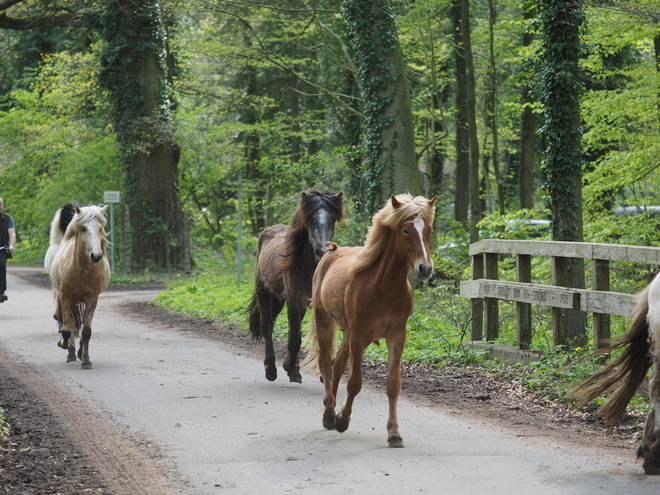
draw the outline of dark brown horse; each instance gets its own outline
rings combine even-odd
[[[319,261],[324,254],[334,234],[335,224],[343,218],[343,194],[330,191],[320,192],[311,190],[301,193],[301,201],[293,215],[290,225],[275,225],[264,230],[259,237],[255,273],[255,285],[253,297],[248,309],[250,331],[254,340],[265,339],[265,377],[272,382],[278,377],[272,338],[274,323],[286,302],[289,327],[287,354],[283,366],[291,382],[301,382],[298,358],[301,345],[301,324],[310,301],[312,277]]]
[[[405,194],[392,197],[385,207],[375,215],[364,247],[338,247],[333,244],[319,264],[313,279],[312,294],[313,320],[304,345],[310,350],[302,366],[306,369],[318,368],[325,386],[323,427],[341,432],[348,428],[354,399],[361,389],[362,383],[361,373],[363,354],[368,345],[384,338],[388,349],[388,375],[386,387],[389,401],[388,442],[390,447],[403,447],[403,442],[398,430],[397,404],[401,389],[400,362],[406,339],[406,322],[412,310],[412,290],[407,276],[411,268],[418,279],[429,279],[433,269],[430,247],[435,199],[430,200]],[[350,359],[351,364],[347,385],[347,397],[338,416],[335,412],[338,385]],[[337,352],[336,326],[344,332],[341,346]]]
[[[652,409],[647,418],[641,443],[636,456],[643,458],[643,468],[646,474],[659,475],[660,471],[660,274],[658,274],[647,288],[640,292],[636,297],[636,308],[630,323],[628,333],[620,340],[607,348],[596,351],[594,354],[601,355],[623,347],[623,353],[592,376],[573,387],[571,394],[582,405],[607,392],[612,392],[605,405],[598,412],[609,426],[613,426],[620,418],[645,377],[650,367],[654,366],[649,385],[649,392]]]

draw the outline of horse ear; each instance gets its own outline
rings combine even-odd
[[[433,207],[434,206],[437,199],[437,195],[432,198],[432,199],[428,201],[429,206]]]
[[[75,207],[76,214],[80,214],[81,211],[79,206],[77,204]]]
[[[391,203],[393,208],[397,209],[401,207],[402,205],[402,203],[398,201],[394,195],[391,195]]]
[[[101,208],[101,213],[105,213],[108,207],[107,203],[106,205]]]
[[[301,198],[302,202],[303,202],[307,201],[308,197],[307,193],[303,191],[301,194]]]

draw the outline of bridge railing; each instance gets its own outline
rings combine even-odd
[[[487,239],[470,245],[469,253],[472,259],[472,280],[460,282],[460,296],[472,299],[471,341],[476,342],[484,340],[491,341],[497,339],[499,332],[499,300],[516,301],[517,346],[522,350],[528,350],[532,342],[532,305],[552,306],[553,342],[555,346],[569,344],[566,340],[569,311],[593,312],[594,348],[602,348],[611,336],[610,315],[631,316],[634,309],[634,295],[610,291],[610,261],[618,261],[660,265],[660,248],[575,242]],[[568,261],[571,257],[591,260],[592,290],[568,287]],[[552,273],[551,285],[532,284],[532,256],[551,257]],[[516,255],[516,281],[498,281],[498,263],[501,255]]]

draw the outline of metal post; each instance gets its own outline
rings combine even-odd
[[[110,203],[110,231],[111,253],[111,260],[110,258],[111,271],[114,272],[115,268],[115,252],[114,231],[115,233],[114,224],[114,203]]]
[[[238,223],[237,232],[237,284],[241,286],[242,259],[242,242],[241,238],[242,218],[242,173],[239,173],[238,178],[238,208],[237,219]]]

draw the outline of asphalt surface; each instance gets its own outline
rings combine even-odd
[[[58,336],[52,315],[54,306],[51,291],[31,285],[11,273],[19,267],[9,267],[9,301],[0,305],[0,346],[20,362],[29,364],[54,391],[70,396],[71,402],[93,413],[138,446],[147,446],[160,473],[177,492],[199,495],[228,493],[245,494],[263,493],[386,494],[402,493],[455,494],[574,494],[660,494],[660,479],[643,475],[640,466],[628,452],[562,443],[547,437],[533,438],[468,418],[422,407],[401,399],[399,405],[400,429],[406,448],[388,449],[386,440],[387,396],[365,389],[357,397],[349,429],[343,434],[322,429],[322,386],[316,377],[305,375],[302,384],[290,384],[281,367],[277,382],[267,382],[260,362],[237,354],[222,343],[187,337],[175,329],[155,328],[120,310],[125,302],[150,300],[156,293],[143,291],[107,292],[101,296],[94,321],[90,352],[93,370],[81,370],[79,363],[66,363],[66,352],[56,346]],[[344,384],[340,385],[340,400],[344,397]]]

